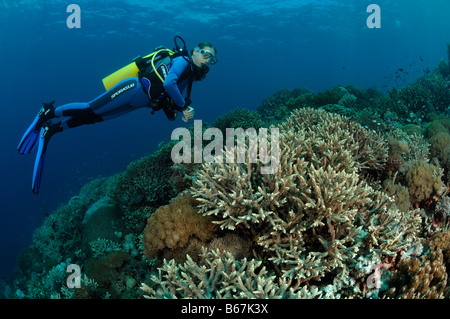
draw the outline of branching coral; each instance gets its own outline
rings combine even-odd
[[[280,131],[304,131],[306,138],[322,145],[319,154],[309,154],[317,158],[313,162],[319,163],[321,155],[327,156],[327,153],[336,152],[342,153],[349,151],[353,162],[358,170],[364,169],[377,170],[384,168],[388,154],[388,148],[385,139],[379,134],[373,131],[365,129],[360,125],[343,116],[309,108],[298,110],[280,126]],[[334,140],[327,144],[329,138]],[[330,149],[324,149],[325,146]]]
[[[260,163],[251,163],[248,155],[246,163],[212,163],[204,164],[191,191],[199,201],[202,215],[214,216],[214,222],[222,228],[239,231],[245,228],[247,236],[253,236],[256,250],[270,261],[278,276],[300,283],[313,280],[319,280],[335,269],[348,267],[359,253],[376,253],[389,255],[407,247],[415,238],[421,220],[417,212],[405,213],[388,210],[387,203],[391,201],[388,196],[373,189],[359,174],[362,169],[381,169],[387,155],[386,145],[382,138],[340,116],[311,109],[302,109],[295,112],[280,128],[280,163],[276,173],[268,175],[259,174]],[[228,152],[242,151],[235,149]]]
[[[308,288],[291,288],[286,279],[276,280],[275,276],[269,274],[265,267],[261,267],[262,262],[252,259],[236,260],[230,253],[217,250],[208,250],[203,247],[200,261],[196,264],[189,255],[185,264],[176,264],[174,260],[164,260],[164,264],[159,270],[159,276],[151,276],[151,280],[156,286],[156,290],[146,284],[142,284],[141,289],[146,292],[145,298],[194,298],[205,299],[228,298],[243,299],[266,298],[307,298],[311,299],[322,295],[316,287]]]

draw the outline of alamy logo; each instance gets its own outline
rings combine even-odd
[[[226,128],[226,151],[224,157],[224,141],[222,131],[217,128],[207,128],[203,133],[202,120],[194,120],[194,130],[193,153],[192,150],[192,140],[190,131],[186,128],[178,128],[172,131],[171,140],[180,140],[172,149],[171,155],[174,163],[223,163],[224,159],[228,163],[245,163],[247,159],[251,163],[257,163],[268,164],[265,166],[261,166],[261,174],[273,174],[277,172],[280,160],[279,137],[279,129],[271,127],[269,135],[267,128],[260,128],[258,133],[254,127],[245,130],[242,128]],[[203,148],[202,145],[205,140],[212,141]],[[248,147],[245,147],[245,138],[248,137]],[[268,140],[270,136],[270,144]],[[192,152],[194,158],[192,159]],[[236,148],[235,141],[237,142]]]
[[[371,13],[368,17],[367,16],[366,23],[367,27],[371,29],[377,28],[381,28],[381,9],[379,5],[375,4],[370,4],[367,8],[366,12]]]
[[[66,271],[67,273],[71,273],[72,274],[67,277],[66,284],[69,289],[70,288],[80,288],[81,286],[81,267],[76,264],[71,264],[67,266]]]
[[[79,5],[75,4],[70,4],[69,6],[68,4],[66,11],[67,13],[71,13],[68,17],[66,21],[66,24],[69,29],[77,28],[81,28],[81,10]]]

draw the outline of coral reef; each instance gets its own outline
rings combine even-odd
[[[340,85],[316,94],[307,89],[280,90],[263,101],[256,112],[240,108],[219,117],[212,125],[224,131],[228,128],[271,128],[279,130],[279,140],[271,130],[266,154],[273,160],[279,155],[276,170],[270,174],[262,174],[263,154],[259,154],[261,161],[251,161],[249,142],[224,150],[230,157],[241,151],[245,161],[235,163],[173,164],[171,157],[173,142],[161,144],[157,151],[132,163],[119,175],[94,180],[82,188],[79,194],[47,216],[42,225],[34,232],[32,244],[20,253],[14,278],[8,283],[2,282],[2,296],[8,298],[359,298],[450,298],[449,274],[450,270],[450,172],[449,63],[442,61],[438,67],[403,88],[393,88],[386,95],[373,88],[364,89],[349,85]],[[80,288],[69,288],[66,284],[70,264],[80,265]],[[194,134],[192,125],[186,128]],[[206,122],[201,129],[210,127]]]
[[[191,193],[199,200],[202,214],[215,217],[213,221],[223,229],[235,230],[249,236],[251,241],[256,243],[254,248],[261,257],[271,262],[271,266],[280,278],[294,280],[297,285],[306,282],[312,283],[336,277],[338,269],[348,269],[358,256],[367,254],[390,255],[407,248],[416,240],[421,220],[417,211],[404,213],[388,210],[389,197],[373,189],[358,173],[364,169],[381,170],[387,157],[387,147],[381,138],[376,138],[368,131],[340,116],[312,109],[302,109],[295,112],[280,128],[280,164],[276,174],[260,176],[258,163],[229,164],[211,163],[203,164],[203,170],[199,174]]]

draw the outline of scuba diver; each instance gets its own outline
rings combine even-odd
[[[176,46],[173,51],[159,46],[150,54],[144,57],[135,58],[133,62],[102,80],[107,91],[90,102],[76,102],[54,107],[54,101],[45,103],[23,136],[17,148],[20,154],[30,154],[38,144],[38,149],[33,171],[32,192],[38,195],[41,181],[46,152],[50,138],[55,134],[64,130],[86,124],[91,124],[114,118],[143,107],[151,108],[151,113],[162,109],[169,120],[174,121],[179,112],[183,114],[182,120],[186,122],[194,116],[194,109],[191,105],[190,96],[193,81],[202,81],[210,70],[208,66],[217,62],[216,49],[210,42],[201,42],[188,53],[184,40],[177,35],[174,40]],[[183,47],[178,46],[177,39],[183,41]]]

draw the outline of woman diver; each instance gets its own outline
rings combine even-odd
[[[17,148],[20,154],[29,154],[38,144],[38,149],[33,172],[32,191],[37,194],[40,187],[46,151],[50,138],[55,134],[64,130],[86,124],[91,124],[114,118],[143,107],[150,107],[153,112],[162,109],[169,120],[174,120],[180,111],[183,115],[182,120],[186,122],[194,116],[194,109],[191,105],[190,96],[192,82],[204,79],[209,69],[208,65],[217,63],[216,49],[210,42],[201,42],[188,54],[183,39],[177,36],[175,40],[175,51],[158,48],[151,54],[143,58],[135,59],[132,64],[114,73],[103,80],[107,91],[90,102],[82,102],[70,103],[56,107],[53,106],[54,102],[44,103],[42,108],[23,136]],[[184,47],[180,48],[177,44],[177,37],[183,41]]]

